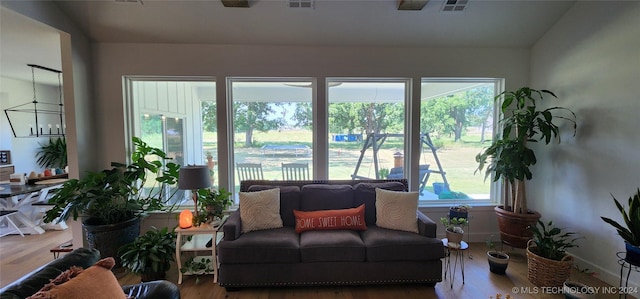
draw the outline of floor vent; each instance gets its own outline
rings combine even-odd
[[[466,7],[469,1],[470,0],[445,0],[444,4],[442,8],[442,11],[447,12],[463,12]]]

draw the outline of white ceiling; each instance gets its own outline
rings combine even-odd
[[[75,0],[71,1],[55,0],[59,7],[95,42],[168,43],[274,45],[381,47],[531,47],[576,1],[508,0],[470,0],[464,12],[441,12],[444,0],[431,0],[421,11],[398,11],[396,0],[316,0],[313,9],[288,8],[285,0],[249,0],[250,8],[227,8],[218,0],[143,0],[144,4],[122,0]],[[59,69],[59,51],[42,53],[49,46],[59,46],[55,30],[30,22],[3,8],[0,26],[0,57],[3,76],[20,77],[12,74],[21,67],[25,67],[30,81],[30,72],[24,64],[35,63]],[[36,42],[50,43],[46,46],[33,44]],[[36,27],[44,32],[37,32]]]

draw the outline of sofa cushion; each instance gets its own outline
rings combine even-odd
[[[280,188],[280,216],[283,222],[283,226],[295,226],[296,222],[293,212],[293,210],[300,210],[300,206],[301,194],[299,186],[285,186],[263,185],[253,185],[248,188],[249,192],[259,191],[277,188]]]
[[[365,220],[367,225],[375,225],[376,221],[376,206],[375,208],[376,197],[375,188],[379,188],[387,190],[398,191],[406,191],[404,185],[400,182],[395,182],[373,183],[362,182],[354,185],[354,204],[358,206],[365,203]]]
[[[308,184],[302,187],[301,192],[302,192],[301,211],[331,210],[351,208],[356,207],[354,204],[354,192],[352,186],[347,185]]]
[[[368,230],[360,232],[363,242],[366,247],[366,259],[371,262],[392,261],[421,261],[437,259],[444,257],[444,248],[441,241],[436,238],[431,238],[409,232],[387,229],[374,226],[369,226]]]
[[[391,229],[418,233],[417,215],[418,201],[418,192],[402,192],[392,191],[376,188],[376,225],[380,227]]]
[[[43,286],[41,290],[27,298],[30,299],[53,299],[57,298],[74,299],[90,298],[101,299],[115,299],[117,298],[126,299],[127,297],[119,284],[117,279],[111,269],[116,264],[112,256],[99,261],[94,265],[86,269],[74,266],[64,272],[47,284]]]
[[[223,264],[265,263],[296,263],[300,261],[299,246],[299,234],[295,232],[294,227],[284,227],[280,228],[256,231],[245,233],[235,240],[231,241],[223,241],[219,243],[218,248],[219,261]]]
[[[303,211],[294,210],[294,214],[296,218],[296,223],[295,230],[299,233],[310,230],[340,230],[344,229],[349,230],[366,230],[366,225],[364,219],[364,205],[361,205],[356,208],[333,210]]]
[[[100,259],[100,253],[97,249],[79,248],[59,258],[54,260],[23,277],[7,286],[1,296],[3,298],[10,298],[13,296],[19,298],[25,298],[35,293],[53,278],[57,276],[68,269],[72,266],[76,266],[84,268],[90,267]]]
[[[240,192],[239,195],[240,215],[242,226],[242,233],[251,231],[283,227],[283,222],[280,216],[280,193],[279,189],[270,189],[268,190],[253,192]]]
[[[331,231],[311,231],[303,232],[300,236],[300,253],[302,262],[344,262],[348,261],[355,262],[361,262],[365,261],[366,250],[363,242],[358,232],[350,230],[333,230]]]

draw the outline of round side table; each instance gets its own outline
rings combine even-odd
[[[462,277],[462,283],[464,284],[465,280],[464,271],[464,252],[469,246],[467,242],[463,241],[460,243],[449,243],[447,238],[443,238],[442,242],[444,246],[447,251],[445,257],[445,271],[444,278],[447,279],[447,273],[451,274],[450,275],[450,287],[453,288],[455,277],[455,273],[459,262],[460,266]],[[454,254],[454,261],[453,272],[451,266],[451,255]]]

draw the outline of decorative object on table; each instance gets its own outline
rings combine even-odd
[[[624,239],[626,252],[625,260],[630,264],[636,266],[640,266],[640,188],[638,188],[636,194],[628,198],[628,212],[625,208],[616,198],[612,196],[615,203],[624,221],[624,226],[608,217],[601,217],[605,222],[613,226],[617,231],[620,236]]]
[[[563,286],[562,293],[564,294],[566,299],[593,299],[597,298],[595,292],[595,288],[575,281],[564,281]]]
[[[0,165],[11,164],[11,156],[10,151],[6,150],[0,150]]]
[[[490,236],[485,242],[489,250],[487,253],[487,257],[491,272],[497,274],[501,275],[505,275],[508,267],[509,262],[510,258],[509,255],[504,252],[496,250],[494,241],[493,240],[493,236]]]
[[[37,162],[40,167],[46,168],[55,167],[54,174],[62,174],[61,168],[67,167],[67,146],[66,141],[64,137],[60,137],[55,139],[49,139],[49,143],[44,145],[40,143],[40,147],[36,153]]]
[[[575,113],[569,109],[555,106],[543,110],[537,109],[537,104],[541,103],[546,95],[557,98],[553,92],[546,90],[536,90],[525,86],[515,91],[505,91],[494,97],[496,101],[504,98],[501,108],[501,118],[500,123],[503,127],[501,134],[494,138],[492,144],[477,155],[476,160],[479,164],[476,172],[485,169],[485,178],[492,176],[494,181],[503,180],[503,186],[504,206],[495,207],[501,234],[501,241],[516,248],[525,248],[528,240],[532,237],[528,227],[535,225],[541,216],[538,212],[528,209],[525,188],[525,181],[532,178],[530,167],[537,162],[535,153],[529,144],[540,140],[547,144],[554,140],[560,141],[560,127],[556,124],[557,120],[564,121],[572,125],[574,137],[577,129]]]
[[[567,254],[566,250],[573,247],[579,247],[574,243],[581,238],[574,237],[575,233],[571,232],[563,232],[563,229],[555,227],[550,220],[546,225],[542,221],[538,221],[537,225],[530,227],[534,237],[528,242],[527,247],[528,279],[535,285],[539,287],[562,287],[563,282],[567,280],[570,274],[573,262],[573,257]]]
[[[31,69],[32,79],[33,97],[25,103],[5,109],[5,113],[14,137],[33,137],[56,136],[65,136],[65,123],[61,75],[61,71],[38,65],[32,64],[27,64]],[[58,80],[58,103],[54,103],[43,101],[37,95],[36,90],[35,69],[56,73]]]
[[[193,213],[188,209],[184,209],[179,215],[179,227],[184,229],[185,228],[189,228],[193,226]]]
[[[468,222],[467,218],[459,218],[455,217],[453,218],[445,217],[441,217],[441,221],[445,228],[445,232],[449,243],[460,244],[463,238],[464,231],[462,228],[462,226],[466,225]]]
[[[27,180],[24,174],[16,173],[12,174],[10,174],[10,177],[9,182],[10,180],[10,185],[25,185]]]
[[[196,227],[201,223],[205,222],[206,214],[200,214],[198,210],[199,206],[198,200],[199,200],[198,189],[210,188],[211,184],[208,168],[206,165],[189,165],[181,168],[180,167],[178,183],[178,188],[182,190],[191,190],[192,194],[191,195],[194,202],[194,210],[193,223]]]
[[[89,247],[99,249],[103,257],[113,256],[119,264],[117,250],[123,245],[131,242],[139,235],[140,223],[140,218],[153,211],[172,209],[173,205],[167,206],[176,191],[169,186],[176,184],[180,166],[172,162],[162,150],[150,146],[137,137],[133,137],[134,150],[131,156],[131,164],[112,162],[112,168],[97,172],[88,172],[82,179],[72,179],[64,183],[62,187],[56,190],[54,196],[48,201],[53,207],[45,213],[44,221],[48,223],[58,219],[63,222],[72,216],[75,221],[81,216],[85,217],[83,222]]]
[[[232,202],[233,203],[230,197],[232,194],[223,188],[218,189],[201,189],[198,191],[199,205],[197,208],[200,212],[206,216],[205,222],[215,225],[222,219],[224,211],[231,206]]]
[[[132,243],[126,244],[119,249],[119,255],[121,259],[122,266],[126,268],[131,272],[140,275],[143,282],[165,279],[167,271],[170,269],[171,263],[174,259],[176,250],[176,234],[172,229],[171,231],[166,227],[159,229],[154,227],[142,235],[137,237]]]

